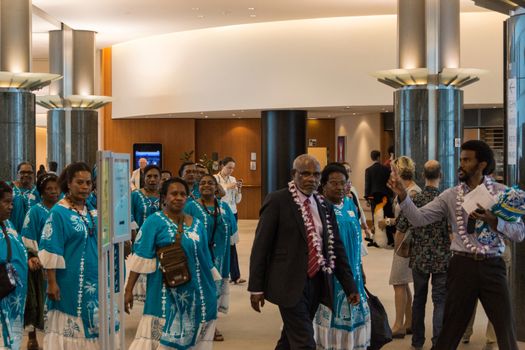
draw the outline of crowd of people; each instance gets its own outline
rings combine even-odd
[[[291,180],[286,188],[268,194],[262,206],[251,253],[248,289],[252,308],[260,313],[266,301],[278,305],[283,325],[276,349],[377,349],[372,322],[375,310],[370,307],[362,256],[367,255],[367,246],[391,249],[393,257],[389,282],[394,290],[396,308],[391,338],[402,338],[412,333],[412,349],[422,349],[425,342],[425,307],[430,282],[433,305],[432,350],[455,350],[461,340],[467,341],[477,301],[481,301],[491,323],[487,349],[496,341],[500,349],[518,350],[503,255],[508,253],[505,241],[522,241],[525,236],[525,227],[520,217],[510,220],[482,207],[469,213],[463,207],[465,196],[481,185],[496,199],[510,189],[492,179],[495,162],[492,150],[483,141],[468,141],[462,145],[457,186],[440,191],[441,167],[435,159],[424,163],[424,188],[415,184],[415,163],[406,156],[394,157],[392,149],[387,165],[381,164],[378,150],[371,153],[373,164],[365,172],[365,196],[372,210],[373,229],[369,228],[358,194],[350,179],[352,169],[348,163],[330,163],[323,169],[314,157],[302,154],[294,160]],[[218,313],[228,313],[231,284],[243,284],[236,249],[238,241],[237,206],[242,200],[242,181],[232,176],[236,164],[233,158],[225,157],[217,174],[211,174],[205,166],[188,161],[181,165],[177,177],[142,158],[130,179],[132,239],[126,250],[125,311],[129,313],[136,302],[144,302],[143,313],[130,349],[212,349],[214,341],[223,341],[224,337],[218,329]],[[11,182],[0,181],[0,224],[3,233],[0,238],[0,349],[20,350],[24,331],[28,331],[28,350],[39,349],[36,330],[44,331],[43,349],[99,349],[98,258],[97,239],[96,170],[83,163],[70,163],[60,174],[42,169],[36,180],[32,163],[23,162],[17,166],[18,178]],[[122,327],[117,321],[115,333]]]

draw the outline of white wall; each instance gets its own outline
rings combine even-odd
[[[206,111],[302,107],[388,105],[392,104],[392,89],[376,81],[368,73],[379,70],[396,68],[396,15],[298,20],[220,27],[156,36],[120,44],[113,47],[113,118],[141,115]],[[502,22],[505,17],[495,13],[465,13],[461,17],[461,67],[486,68],[492,72],[474,86],[466,88],[465,103],[502,103]]]
[[[352,169],[351,179],[353,184],[358,190],[361,199],[364,195],[364,185],[365,169],[371,165],[370,152],[375,149],[380,150],[380,141],[379,132],[381,129],[381,119],[380,114],[366,114],[364,115],[341,117],[337,118],[335,123],[336,131],[336,136],[346,136],[346,143],[345,160],[351,165]]]

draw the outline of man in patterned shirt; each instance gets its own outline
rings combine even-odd
[[[425,341],[425,308],[428,291],[428,283],[431,277],[432,289],[432,300],[434,305],[433,316],[433,322],[432,345],[435,346],[442,327],[446,293],[446,273],[450,256],[450,240],[447,220],[444,218],[429,225],[411,229],[411,239],[410,266],[412,270],[414,285],[414,296],[412,310],[412,349],[417,350],[422,349]],[[421,193],[416,194],[412,200],[417,207],[422,207],[440,195],[439,187],[441,176],[441,167],[438,161],[431,160],[425,163],[423,174],[425,181],[425,186]],[[411,228],[407,219],[401,214],[396,230],[405,233]]]

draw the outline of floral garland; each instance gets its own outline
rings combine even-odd
[[[458,233],[463,243],[467,249],[476,254],[486,254],[490,250],[491,246],[490,244],[483,244],[476,238],[474,243],[472,243],[467,232],[463,215],[463,209],[462,205],[464,201],[465,188],[463,183],[461,183],[457,186],[456,207],[456,216],[458,228]],[[485,184],[490,194],[494,197],[494,188],[492,180],[489,176],[485,176],[483,183]]]
[[[325,210],[326,220],[328,235],[328,259],[325,258],[322,252],[321,243],[321,238],[319,234],[317,234],[313,221],[309,215],[299,197],[295,183],[292,181],[288,183],[288,187],[294,201],[298,207],[304,222],[307,234],[311,239],[316,249],[316,255],[321,269],[325,272],[329,274],[333,273],[335,269],[335,261],[336,257],[334,251],[334,241],[335,243],[333,228],[328,210]],[[324,200],[324,198],[316,193],[314,193],[323,208],[327,209]]]

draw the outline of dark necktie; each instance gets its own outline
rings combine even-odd
[[[307,229],[308,258],[308,264],[307,273],[310,278],[314,277],[320,269],[320,264],[318,259],[316,246],[314,244],[313,237],[309,234]],[[307,228],[312,226],[315,231],[315,225],[311,211],[310,205],[311,201],[307,198],[304,202],[303,205],[307,214]]]

